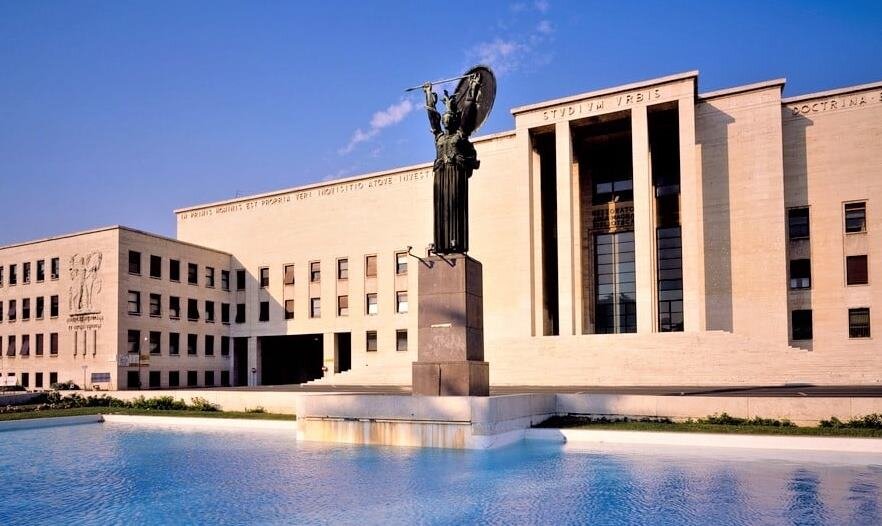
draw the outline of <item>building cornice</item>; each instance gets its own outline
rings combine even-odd
[[[765,89],[772,87],[778,87],[782,89],[786,82],[786,78],[780,78],[729,88],[703,93],[699,93],[697,99],[704,100],[740,94],[747,92]]]
[[[161,235],[120,225],[111,225],[103,227],[63,234],[59,235],[0,246],[0,250],[4,250],[72,238],[89,235],[112,231],[124,231],[139,234],[153,238],[210,251],[224,255],[231,256],[231,254],[227,252]]]
[[[882,88],[882,81],[858,85],[824,91],[800,95],[781,99],[784,104],[804,101],[818,98],[822,98],[862,91],[880,88]]]

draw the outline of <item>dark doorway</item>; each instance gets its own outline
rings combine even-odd
[[[261,354],[261,385],[301,384],[322,377],[323,357],[323,334],[310,334],[306,335],[263,337],[258,341]]]
[[[233,338],[234,386],[244,386],[248,385],[248,337],[237,337]]]
[[[542,236],[541,240],[542,256],[542,294],[543,324],[540,335],[559,335],[558,251],[557,212],[557,195],[556,146],[554,131],[535,135],[533,139],[533,147],[539,156],[540,164],[540,198],[541,214],[540,219]]]
[[[339,373],[347,371],[351,369],[351,333],[337,333],[335,336],[335,369],[334,373]]]
[[[131,370],[127,372],[127,389],[140,389],[140,375],[138,370]]]

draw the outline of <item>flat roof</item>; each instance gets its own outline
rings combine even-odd
[[[854,92],[867,90],[871,89],[882,88],[882,81],[878,81],[871,83],[863,84],[812,93],[789,97],[782,99],[782,103],[788,103],[799,102],[812,99],[840,95]]]
[[[776,86],[783,87],[786,82],[786,78],[779,78],[770,80],[749,84],[698,94],[698,99],[708,99],[738,94],[742,93]]]
[[[43,238],[5,245],[0,246],[0,250],[8,249],[53,241],[99,233],[114,230],[120,230],[143,235],[157,239],[168,241],[226,255],[231,255],[230,253],[212,248],[145,231],[120,225],[111,225],[92,229]]]

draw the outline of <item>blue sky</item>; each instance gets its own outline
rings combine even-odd
[[[14,1],[0,1],[0,244],[117,223],[174,236],[174,208],[427,161],[434,154],[418,93],[408,98],[402,90],[427,80],[457,75],[474,63],[489,62],[499,74],[496,108],[480,134],[513,128],[510,107],[698,68],[701,92],[786,76],[785,96],[882,80],[882,2],[577,2],[512,0],[507,2],[378,2]]]

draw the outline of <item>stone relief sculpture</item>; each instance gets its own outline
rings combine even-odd
[[[102,286],[102,281],[98,274],[101,267],[103,256],[101,252],[94,251],[84,256],[75,253],[70,259],[69,271],[72,283],[69,288],[69,311],[74,314],[92,311],[93,307],[92,302],[95,295],[100,294]]]

